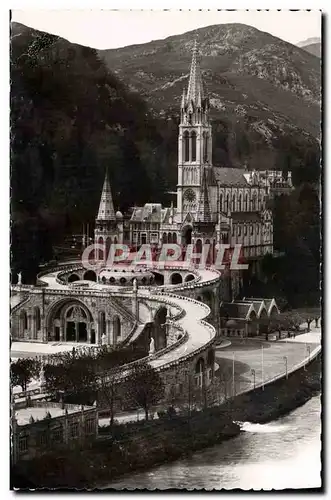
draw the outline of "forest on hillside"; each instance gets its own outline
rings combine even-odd
[[[132,206],[152,200],[164,203],[170,203],[168,191],[175,189],[177,178],[177,148],[178,116],[170,114],[162,118],[152,114],[147,103],[136,93],[132,92],[107,68],[94,49],[72,44],[55,36],[26,28],[12,40],[11,52],[11,265],[14,282],[18,271],[22,271],[26,282],[33,282],[40,263],[51,259],[53,246],[63,241],[64,235],[80,231],[83,222],[93,227],[106,167],[111,181],[115,208],[127,212]],[[274,141],[274,150],[279,168],[292,171],[297,190],[288,200],[280,199],[276,207],[275,228],[276,246],[286,252],[285,274],[289,271],[293,279],[285,284],[286,290],[301,288],[303,276],[307,276],[306,260],[309,264],[309,286],[315,290],[319,279],[319,236],[320,232],[318,182],[320,174],[319,150],[311,140],[304,141],[285,136]],[[260,149],[263,157],[264,147],[259,136],[253,143],[245,129],[237,127],[234,134],[227,122],[217,119],[213,124],[214,136],[214,164],[231,166],[234,148],[242,161],[247,161],[251,151]],[[293,209],[299,222],[294,224]],[[301,192],[308,194],[309,203]]]

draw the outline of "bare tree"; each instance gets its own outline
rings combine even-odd
[[[133,370],[127,382],[127,386],[126,395],[129,402],[133,403],[143,408],[145,412],[145,417],[148,421],[150,408],[164,397],[164,384],[158,372],[147,363],[144,363],[136,366]]]

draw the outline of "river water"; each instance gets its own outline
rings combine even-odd
[[[157,489],[162,490],[171,488],[182,489],[250,489],[257,489],[312,488],[321,486],[321,480],[320,475],[321,463],[320,455],[321,451],[321,425],[320,416],[321,412],[320,397],[316,395],[304,405],[281,419],[264,425],[254,424],[247,422],[242,425],[243,432],[238,436],[223,443],[194,454],[191,458],[169,463],[144,472],[125,477],[109,485],[109,487],[119,489]]]

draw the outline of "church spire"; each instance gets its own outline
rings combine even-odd
[[[111,190],[110,185],[108,178],[108,172],[106,171],[105,179],[104,181],[102,193],[98,213],[97,220],[110,221],[114,221],[116,220]]]
[[[209,200],[208,187],[207,179],[206,175],[206,171],[204,168],[203,170],[202,185],[201,187],[199,203],[198,207],[197,220],[199,222],[211,222],[211,213]]]
[[[195,38],[192,56],[192,60],[191,64],[189,82],[187,93],[187,103],[193,102],[193,105],[198,106],[198,100],[203,100],[205,96],[204,95],[204,91],[202,77],[201,75],[200,62],[198,53],[197,42]]]

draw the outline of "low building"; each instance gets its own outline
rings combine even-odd
[[[255,336],[267,333],[268,327],[268,320],[273,317],[279,315],[279,310],[277,305],[275,299],[252,298],[244,298],[240,301],[224,302],[220,303],[220,313],[221,335],[224,336],[240,337]]]
[[[38,401],[30,401],[28,407],[26,402],[19,404],[15,403],[12,413],[12,445],[11,449],[13,462],[32,459],[55,448],[71,447],[84,444],[87,440],[96,439],[98,431],[98,416],[96,406],[86,406]]]

